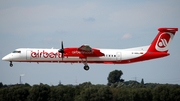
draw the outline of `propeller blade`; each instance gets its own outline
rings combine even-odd
[[[64,50],[63,41],[61,41],[61,49],[58,50],[59,54],[60,52],[62,56],[61,55],[63,61],[64,56]]]
[[[62,61],[64,57],[64,53],[60,53],[62,54],[61,58],[62,56]]]
[[[61,49],[63,49],[64,51],[63,42],[62,40],[61,45]]]

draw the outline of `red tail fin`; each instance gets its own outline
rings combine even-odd
[[[159,33],[158,34],[153,41],[150,46],[148,50],[148,52],[168,52],[169,47],[172,40],[176,32],[177,30],[178,32],[178,28],[160,28],[158,29]]]

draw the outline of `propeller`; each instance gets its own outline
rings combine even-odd
[[[64,50],[63,41],[61,41],[61,49],[58,50],[59,54],[60,52],[63,60],[64,57]]]

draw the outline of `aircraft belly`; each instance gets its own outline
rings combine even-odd
[[[61,61],[66,62],[66,61],[71,62],[72,61],[73,62],[77,61],[78,62],[83,60],[84,62],[86,59],[84,58],[82,58],[82,59],[78,57],[67,57],[69,58],[65,57],[63,59],[61,58],[33,58],[29,61],[37,61],[42,62],[40,61],[46,62],[47,60],[47,62],[51,61],[58,62],[63,62]],[[116,61],[116,58],[112,58],[100,57],[88,57],[87,56],[87,61]]]

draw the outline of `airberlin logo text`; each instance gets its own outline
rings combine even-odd
[[[58,52],[47,52],[43,50],[44,51],[39,52],[39,50],[36,52],[31,51],[31,57],[34,58],[61,58],[61,54]]]

